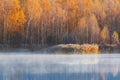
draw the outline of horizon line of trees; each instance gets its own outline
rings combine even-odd
[[[80,44],[87,43],[94,43],[98,44],[102,43],[115,44],[119,44],[120,30],[120,0],[0,0],[0,44],[8,44],[12,45],[17,44],[17,45],[26,44],[33,45],[31,44],[41,45],[41,46],[57,44],[68,43],[76,43]]]

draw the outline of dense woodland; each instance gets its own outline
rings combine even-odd
[[[19,46],[24,45],[39,45],[43,46],[48,45],[62,44],[67,43],[76,43],[80,44],[87,43],[91,44],[93,43],[102,44],[106,43],[111,44],[119,44],[120,30],[120,0],[0,0],[0,44],[19,45]]]

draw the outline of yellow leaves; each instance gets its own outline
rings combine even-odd
[[[26,14],[28,17],[35,16],[41,12],[41,8],[38,0],[27,0],[25,4],[24,2],[25,5],[24,5],[26,13]]]
[[[12,0],[11,8],[12,7],[14,9],[19,9],[20,8],[19,1],[17,0]]]
[[[66,0],[56,0],[53,2],[63,4],[65,1]]]
[[[94,7],[94,11],[95,15],[99,18],[97,19],[102,19],[103,20],[106,16],[106,14],[104,10],[102,1],[100,0],[95,0],[93,5],[94,5],[93,9]]]
[[[40,20],[42,13],[42,9],[40,5],[39,0],[27,0],[23,3],[24,5],[23,6],[25,10],[25,15],[28,23],[26,24],[30,24],[27,26],[31,25],[35,27],[39,25],[38,24]]]
[[[119,34],[115,31],[114,31],[112,36],[113,42],[114,43],[120,44],[119,43]]]
[[[119,1],[120,3],[120,0],[118,0]]]
[[[21,29],[21,28],[26,21],[23,10],[20,6],[19,3],[20,2],[16,0],[12,0],[11,3],[10,5],[9,3],[9,8],[7,12],[5,20],[6,26],[8,31],[11,32],[20,31]]]
[[[104,27],[103,28],[100,34],[100,35],[102,42],[104,42],[108,40],[109,36],[108,28],[106,26]]]
[[[90,14],[89,13],[93,12],[93,5],[92,0],[85,0],[83,1],[84,9],[84,13]]]
[[[23,10],[24,9],[21,9],[18,14],[19,18],[19,23],[20,21],[21,25],[25,23],[26,21],[25,16]]]
[[[78,24],[79,25],[79,29],[84,30],[86,27],[87,22],[86,21],[86,17],[82,17],[84,18],[81,18]]]
[[[97,44],[93,44],[89,45],[90,44],[86,44],[82,45],[82,47],[83,53],[90,54],[94,54],[92,53],[96,54],[99,53],[99,46]]]
[[[42,5],[43,10],[49,11],[50,10],[52,6],[50,0],[41,0],[40,3],[41,7]]]
[[[3,5],[0,0],[1,5],[0,3],[0,21],[4,21],[3,20],[3,13],[4,15],[3,9]],[[2,22],[0,22],[0,23],[1,23]]]

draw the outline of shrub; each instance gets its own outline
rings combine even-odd
[[[86,54],[91,54],[89,53],[95,54],[99,53],[99,46],[96,44],[85,44],[81,45],[77,44],[62,44],[58,46],[60,47],[59,48],[63,51],[61,52],[69,52],[67,53],[71,52],[72,54],[72,52],[76,53],[80,53],[83,54],[81,53]]]
[[[92,44],[85,44],[80,46],[82,46],[82,53],[87,53],[85,54],[94,53],[98,53],[99,51],[99,46],[95,44],[90,45]]]
[[[117,32],[115,31],[114,31],[112,36],[112,40],[114,41],[111,41],[115,44],[119,44],[119,36]]]

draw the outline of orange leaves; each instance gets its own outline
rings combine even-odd
[[[65,3],[65,0],[54,0],[55,4],[56,3],[62,4]]]
[[[87,20],[86,22],[86,17],[82,17],[84,18],[81,18],[78,24],[78,25],[80,29],[81,30],[85,30],[86,28]]]
[[[120,43],[119,39],[119,35],[118,32],[114,31],[112,37],[113,43],[115,44],[119,44]]]
[[[12,0],[11,3],[10,5],[9,3],[9,9],[7,11],[6,17],[5,21],[7,29],[9,32],[14,32],[22,30],[21,29],[21,28],[26,21],[25,18],[23,10],[20,6],[19,3],[20,2],[16,0]]]
[[[93,9],[94,7],[94,12],[98,19],[103,19],[101,20],[105,19],[106,15],[105,11],[103,7],[104,7],[102,1],[100,0],[94,0],[94,4],[92,5],[94,5]]]
[[[40,4],[43,9],[44,10],[48,12],[50,11],[48,10],[50,10],[52,6],[50,0],[41,0],[40,3]]]
[[[42,10],[41,7],[39,3],[39,0],[25,0],[27,1],[23,2],[24,5],[23,6],[25,10],[25,15],[27,20],[27,24],[30,24],[31,25],[35,27],[39,25],[37,24],[41,21],[40,20],[42,14]],[[29,26],[30,25],[28,25],[28,26]]]
[[[106,41],[110,38],[107,37],[112,35],[108,33],[114,29],[120,34],[120,27],[119,29],[120,21],[119,17],[120,15],[120,0],[0,0],[1,5],[0,6],[0,26],[5,26],[2,28],[6,31],[4,31],[4,33],[8,31],[11,33],[15,31],[21,33],[25,32],[25,36],[27,41],[31,39],[31,43],[33,40],[34,42],[37,36],[38,40],[35,41],[38,41],[40,44],[40,41],[46,42],[48,37],[56,37],[55,40],[59,40],[57,42],[64,40],[65,37],[69,38],[69,36],[77,40],[77,42],[81,43],[84,42],[91,42],[89,43],[95,42],[95,40],[99,39],[100,33],[102,41]],[[100,32],[100,29],[105,25],[107,25],[107,27],[105,27],[101,30],[101,34]],[[24,29],[22,32],[21,29]],[[8,29],[5,29],[3,28],[7,28]],[[24,25],[25,27],[25,28],[23,27]],[[8,34],[10,33],[5,33]]]
[[[92,0],[84,0],[83,2],[84,10],[84,14],[88,15],[89,14],[93,12],[93,4]]]
[[[100,34],[101,39],[103,43],[107,42],[109,39],[109,31],[107,27],[105,26],[104,26]]]

